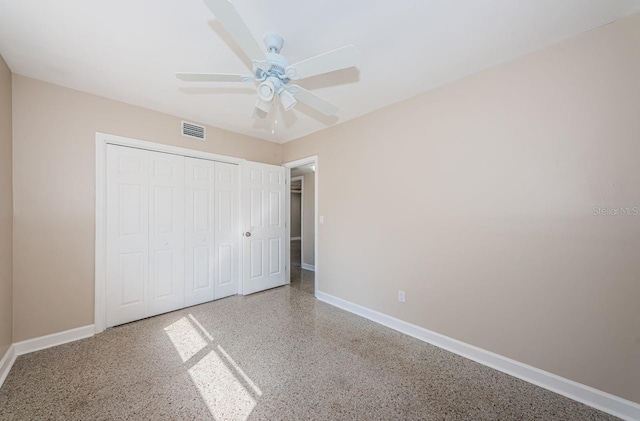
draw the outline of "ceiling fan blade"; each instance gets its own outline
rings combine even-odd
[[[297,100],[327,116],[335,115],[338,111],[338,107],[328,102],[322,98],[311,92],[297,85],[290,85],[289,90]]]
[[[176,77],[182,81],[193,82],[250,82],[254,80],[253,76],[234,74],[226,74],[204,73],[175,73]]]
[[[265,54],[249,30],[233,4],[228,0],[204,0],[205,4],[220,21],[225,28],[244,52],[251,60],[262,61],[266,60]]]
[[[359,60],[359,53],[353,45],[346,46],[293,64],[286,68],[286,74],[290,79],[295,80],[301,79],[338,70],[356,66]]]
[[[271,106],[271,101],[265,101],[261,99],[258,99],[255,106],[253,116],[254,119],[264,119],[268,116]]]

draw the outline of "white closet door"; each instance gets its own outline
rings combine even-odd
[[[215,274],[215,298],[217,299],[237,294],[238,288],[239,240],[240,236],[239,225],[239,165],[215,162],[215,258],[217,263]]]
[[[106,322],[109,327],[147,317],[149,305],[148,292],[148,231],[149,223],[148,200],[149,189],[148,152],[137,149],[112,145],[107,145],[107,185],[106,212],[107,216],[106,231],[107,248],[106,253]]]
[[[239,167],[235,165],[121,146],[107,145],[107,198],[106,303],[108,327],[125,323],[235,294],[239,291]]]
[[[185,304],[184,271],[184,221],[184,157],[165,153],[150,152],[149,159],[150,180],[149,191],[149,276],[150,316],[182,308]]]
[[[215,259],[215,245],[214,241],[215,219],[215,163],[211,161],[186,157],[185,162],[185,300],[187,306],[203,303],[214,299]]]
[[[285,219],[285,168],[271,165],[247,162],[243,166],[243,229],[245,233],[243,241],[243,293],[248,294],[282,285],[286,283],[285,272],[285,240],[286,236]]]

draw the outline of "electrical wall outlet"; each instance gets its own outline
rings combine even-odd
[[[406,301],[405,292],[400,290],[398,292],[398,301],[402,303],[405,303]]]

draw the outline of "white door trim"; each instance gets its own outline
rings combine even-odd
[[[320,277],[319,244],[319,214],[318,210],[319,196],[319,159],[317,155],[313,155],[308,157],[293,161],[283,164],[284,167],[289,169],[305,165],[311,164],[315,165],[314,190],[314,224],[315,228],[314,251],[314,265],[315,271],[314,294],[317,297],[319,290]],[[291,266],[290,259],[290,230],[287,231],[286,258],[286,263],[288,269]],[[290,203],[287,206],[287,215],[286,217],[290,224]],[[288,181],[287,183],[290,188],[291,179],[289,171],[287,175]],[[290,189],[289,189],[287,193],[290,197]],[[301,265],[302,263],[302,255],[301,257]]]
[[[96,225],[95,230],[95,286],[94,325],[96,334],[104,331],[106,327],[106,294],[105,290],[106,284],[106,150],[107,144],[119,145],[152,151],[161,152],[190,157],[237,164],[241,164],[245,159],[216,154],[212,153],[135,139],[119,136],[96,132],[95,143],[96,151],[96,183],[95,216]]]

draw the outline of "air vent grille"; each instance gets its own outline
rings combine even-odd
[[[182,121],[182,135],[188,137],[198,139],[204,141],[206,138],[206,127],[184,121]]]

